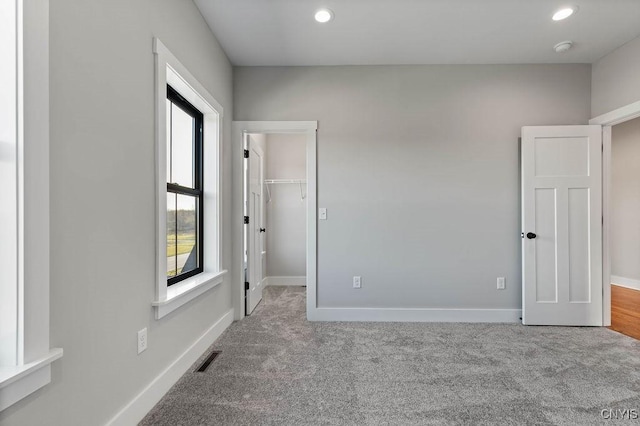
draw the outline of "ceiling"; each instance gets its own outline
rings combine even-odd
[[[591,63],[627,42],[640,35],[640,0],[502,0],[501,0],[194,0],[233,64],[251,66],[397,64],[487,64],[530,63]],[[551,17],[555,11],[566,5],[579,5],[578,13],[564,21],[554,22]],[[336,17],[324,25],[314,21],[314,11],[324,7],[331,9]],[[564,40],[573,40],[574,48],[562,54],[555,53],[553,46]]]

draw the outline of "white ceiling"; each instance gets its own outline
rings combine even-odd
[[[345,65],[368,64],[493,64],[516,63],[591,63],[627,42],[640,35],[640,0],[502,0],[501,0],[194,0],[234,65]],[[554,12],[566,4],[579,6],[578,13],[564,21],[555,22],[550,19]],[[326,6],[336,14],[334,20],[326,24],[314,22],[314,11]],[[574,48],[563,54],[554,53],[553,45],[565,40],[574,40]]]

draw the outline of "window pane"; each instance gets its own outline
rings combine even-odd
[[[172,128],[171,132],[172,136],[171,143],[172,156],[171,163],[171,181],[168,182],[187,187],[194,187],[194,137],[195,119],[173,103],[171,112],[172,122]]]
[[[176,248],[176,268],[178,274],[197,269],[199,264],[197,239],[198,219],[196,212],[197,202],[197,198],[192,196],[178,194],[177,199]]]
[[[171,122],[171,118],[172,102],[168,100],[166,102],[166,135],[167,139],[166,144],[167,148],[166,169],[166,176],[167,182],[172,182],[171,169],[171,129],[172,127]]]
[[[17,191],[16,157],[17,113],[17,80],[18,70],[17,55],[18,51],[16,19],[17,1],[1,1],[0,6],[0,80],[0,230],[0,372],[5,367],[12,367],[16,365],[17,358],[18,304],[17,247],[18,238],[16,220],[18,192],[28,194],[30,189]],[[39,171],[27,169],[25,175],[36,175]],[[4,398],[4,390],[0,398]],[[35,193],[38,198],[42,197]]]
[[[167,224],[166,222],[167,230],[167,277],[174,277],[177,273],[177,260],[176,249],[177,239],[176,216],[176,194],[172,193],[167,193]]]

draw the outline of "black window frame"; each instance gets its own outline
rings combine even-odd
[[[169,85],[167,85],[167,99],[186,113],[194,118],[194,141],[193,154],[194,184],[193,188],[181,186],[175,183],[171,183],[167,182],[167,193],[173,193],[179,195],[187,195],[196,198],[196,223],[197,268],[181,274],[171,277],[167,277],[167,286],[173,285],[203,272],[204,254],[204,243],[203,239],[204,233],[204,199],[203,192],[204,184],[203,161],[204,148],[203,144],[204,132],[203,126],[204,120],[204,115],[178,92]],[[177,235],[177,217],[176,219],[176,237]],[[166,118],[171,121],[171,116]]]

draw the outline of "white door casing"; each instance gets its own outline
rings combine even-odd
[[[603,322],[602,308],[602,128],[598,125],[583,126],[530,126],[522,128],[522,242],[523,264],[523,325],[536,325],[602,326]]]
[[[264,197],[262,196],[264,178],[263,173],[264,162],[262,150],[249,138],[249,189],[248,193],[249,201],[249,223],[248,227],[249,239],[248,267],[249,273],[249,289],[247,293],[247,315],[251,313],[262,299],[263,283],[263,232],[261,232],[263,225]]]

